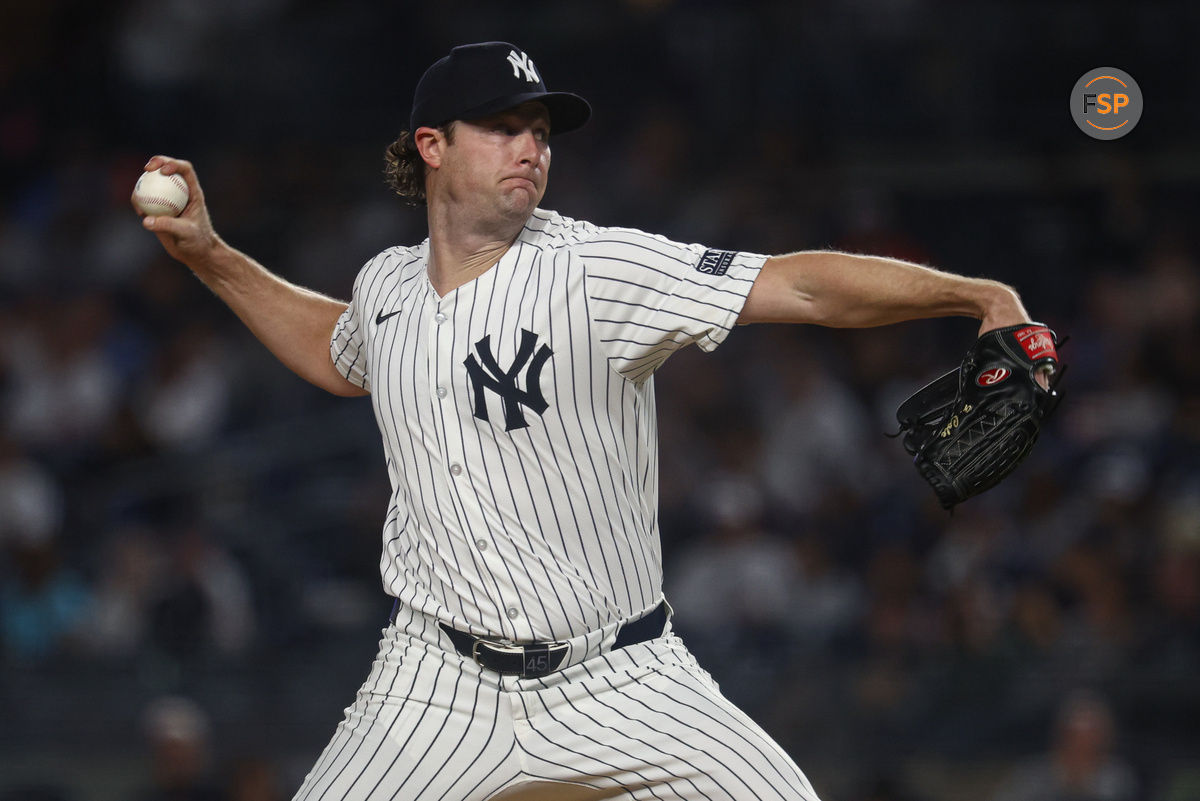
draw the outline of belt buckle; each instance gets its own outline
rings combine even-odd
[[[506,641],[493,641],[480,638],[476,638],[472,645],[471,657],[478,663],[482,665],[479,658],[479,650],[480,646],[485,646],[494,651],[510,655],[519,654],[524,654],[525,648]]]
[[[551,664],[550,649],[560,649],[565,651],[568,643],[558,642],[534,643],[523,645],[516,644],[509,641],[495,641],[476,639],[472,646],[472,657],[476,663],[490,670],[495,670],[503,675],[512,675],[524,678],[541,678],[555,671],[562,661],[563,653]],[[499,656],[511,657],[515,656],[520,658],[520,670],[499,670],[486,664],[480,660],[480,646],[486,646],[488,650]]]

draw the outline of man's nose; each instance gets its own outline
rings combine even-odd
[[[539,157],[539,144],[535,135],[532,131],[524,131],[516,137],[516,144],[517,152],[520,163],[525,164],[527,163],[532,164],[537,162]]]

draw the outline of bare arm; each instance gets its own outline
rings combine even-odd
[[[999,282],[956,275],[894,259],[826,251],[807,251],[769,258],[747,298],[738,323],[773,322],[808,323],[841,328],[858,328],[880,326],[908,320],[947,316],[969,316],[981,320],[980,332],[1030,320],[1015,290]]]
[[[329,353],[330,338],[339,317],[348,304],[290,283],[273,274],[251,258],[226,244],[213,230],[198,180],[190,162],[155,155],[146,165],[145,170],[161,168],[165,174],[177,173],[184,177],[189,187],[189,203],[180,217],[143,217],[143,226],[154,232],[169,254],[186,265],[237,314],[255,336],[285,365],[306,380],[334,394],[346,396],[364,395],[366,391],[346,380],[335,368]]]

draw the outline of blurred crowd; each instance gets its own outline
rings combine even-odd
[[[3,6],[0,36],[0,755],[0,798],[81,801],[112,798],[265,800],[288,797],[349,704],[389,607],[378,585],[378,533],[389,490],[368,401],[329,398],[290,375],[138,224],[127,197],[146,157],[164,151],[195,162],[219,233],[292,281],[345,298],[359,266],[383,247],[423,239],[424,218],[387,195],[381,153],[398,131],[420,70],[456,43],[501,37],[526,47],[553,88],[580,90],[597,109],[589,128],[557,141],[547,207],[601,224],[636,226],[683,241],[768,253],[827,247],[903,258],[1014,283],[1033,315],[1065,336],[1066,399],[1027,463],[1002,486],[946,515],[893,439],[898,401],[957,362],[977,331],[970,320],[923,321],[867,332],[756,326],[735,331],[716,353],[679,352],[658,375],[663,546],[676,627],[729,694],[782,742],[829,801],[931,800],[966,793],[1003,800],[1200,798],[1200,420],[1200,199],[1192,108],[1156,128],[1155,109],[1200,18],[1189,4],[976,4],[897,0],[828,4],[650,0],[528,4],[519,20],[505,3],[448,1],[435,10],[357,0],[331,6],[299,0],[162,0],[93,4],[62,0]],[[1141,81],[1148,109],[1139,129],[1117,143],[1087,141],[1068,118],[1066,90],[1109,55]],[[102,765],[62,761],[85,750],[104,756]]]

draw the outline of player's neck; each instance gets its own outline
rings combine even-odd
[[[523,224],[482,226],[472,221],[463,224],[450,215],[439,215],[431,208],[429,220],[430,253],[428,261],[428,274],[435,291],[442,296],[473,280],[496,264],[504,255],[520,233]]]

